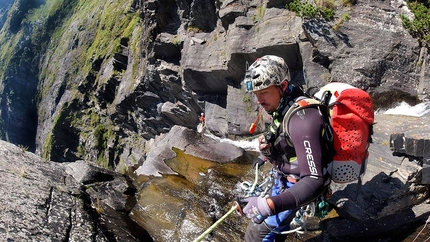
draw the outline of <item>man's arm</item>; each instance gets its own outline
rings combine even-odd
[[[291,117],[290,126],[289,128],[292,141],[293,142],[300,170],[300,175],[301,179],[292,187],[281,194],[277,196],[269,197],[268,202],[270,208],[270,203],[273,203],[274,211],[276,213],[290,209],[295,209],[317,197],[322,191],[324,182],[323,173],[323,163],[322,132],[323,122],[318,110],[314,108],[307,108],[301,115],[296,114]]]

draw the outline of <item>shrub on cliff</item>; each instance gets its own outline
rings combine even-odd
[[[400,15],[404,27],[407,28],[414,37],[418,38],[422,45],[429,47],[430,41],[430,0],[423,0],[419,1],[407,1],[407,5],[414,15],[414,19],[410,19],[404,15]]]

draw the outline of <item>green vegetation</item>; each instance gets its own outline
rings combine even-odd
[[[122,6],[124,3],[120,1],[108,2],[100,2],[94,1],[94,3],[98,3],[100,6],[89,6],[85,4],[85,8],[81,11],[87,13],[94,11],[94,9],[99,9],[104,10],[93,14],[98,15],[94,18],[100,20],[99,22],[91,21],[86,28],[94,28],[95,32],[94,38],[87,52],[85,65],[86,71],[89,71],[94,60],[105,58],[121,51],[120,40],[122,38],[130,38],[134,28],[139,22],[139,15],[127,14]],[[79,14],[74,15],[79,18]]]
[[[265,11],[266,10],[265,7],[261,6],[257,6],[256,10],[256,14],[251,17],[252,21],[256,22],[260,22],[262,21],[264,17]]]
[[[23,152],[27,152],[29,148],[29,147],[24,145],[18,144],[18,146]]]
[[[254,14],[251,18],[252,21],[256,23],[256,25],[252,28],[257,32],[259,32],[260,28],[259,23],[262,22],[264,17],[265,11],[266,10],[265,7],[261,6],[257,6],[255,16]]]
[[[108,141],[110,140],[114,140],[115,138],[115,133],[109,128],[105,125],[104,124],[100,124],[95,128],[94,133],[94,135],[96,142],[95,148],[98,150],[97,163],[102,166],[106,168],[113,168],[111,167],[107,167],[109,166],[108,162],[106,158],[105,152],[107,148]]]
[[[97,159],[98,164],[99,164],[105,167],[108,165],[104,156],[104,151],[107,147],[108,137],[108,131],[107,127],[101,124],[97,126],[94,131],[94,135],[96,142],[95,148],[97,149],[99,153]]]
[[[50,131],[46,136],[45,142],[43,144],[41,155],[41,156],[47,160],[51,160],[51,153],[56,144],[56,139],[54,129],[55,131],[56,126],[61,125],[64,121],[65,120],[69,118],[68,113],[67,105],[63,106],[62,106],[61,110],[60,110],[58,115],[54,118],[53,123],[53,127]]]
[[[327,82],[331,81],[330,80],[331,74],[327,72],[325,74],[324,72],[321,76],[321,78]]]
[[[140,21],[140,16],[136,14],[135,15],[131,15],[131,19],[127,27],[124,31],[122,35],[123,38],[130,38],[132,36],[133,32],[138,25],[139,25]]]
[[[341,16],[336,22],[333,26],[334,31],[335,30],[339,29],[340,25],[346,21],[349,21],[350,19],[350,15],[347,13],[342,14]]]
[[[100,200],[97,196],[96,203],[95,211],[96,209],[96,211],[99,215],[102,214],[103,211]]]
[[[203,31],[201,30],[196,26],[187,26],[187,29],[186,27],[187,32],[190,32],[199,33]]]
[[[54,139],[53,135],[52,130],[46,136],[45,142],[43,144],[42,150],[41,157],[45,158],[47,160],[51,160],[51,152],[53,145]]]
[[[138,57],[141,51],[139,47],[140,45],[138,44],[141,39],[141,34],[143,31],[140,27],[140,25],[136,26],[137,30],[131,40],[131,44],[130,42],[129,45],[130,50],[134,57]],[[138,78],[136,77],[139,69],[139,59],[141,58],[134,58],[134,60],[131,67],[132,69],[132,75],[133,79],[131,80],[137,80]],[[134,81],[133,83],[131,83],[130,87],[135,85]]]
[[[20,176],[23,178],[27,178],[26,170],[24,166],[22,168],[21,166],[20,172]]]
[[[97,82],[99,76],[94,67],[94,62],[102,63],[111,59],[114,54],[122,51],[121,42],[122,39],[134,41],[130,45],[130,53],[139,53],[139,48],[135,35],[139,35],[140,21],[139,13],[128,11],[133,1],[129,0],[125,0],[110,2],[105,2],[78,0],[74,0],[72,4],[67,4],[68,8],[62,8],[62,14],[57,14],[55,19],[59,19],[50,28],[52,32],[50,36],[49,44],[47,45],[39,79],[44,80],[43,88],[41,91],[41,98],[52,91],[48,89],[60,78],[65,74],[61,72],[66,71],[65,76],[67,85],[66,89],[76,89],[77,81],[84,79],[89,75],[95,77]],[[62,2],[59,0],[47,0],[46,6],[50,3],[51,9],[55,6],[52,2]],[[53,13],[53,10],[36,10],[34,14],[41,12],[48,13]],[[131,66],[138,67],[139,58],[133,58],[134,62]],[[133,70],[133,79],[137,73]],[[71,17],[67,17],[66,13],[69,13]],[[54,19],[54,17],[50,16],[48,17]],[[32,19],[36,17],[27,18]]]
[[[177,35],[175,35],[172,41],[173,43],[173,45],[178,46],[179,44],[179,39]]]
[[[335,14],[334,7],[334,2],[332,5],[331,1],[319,1],[322,2],[318,5],[312,4],[304,1],[298,0],[293,0],[293,1],[287,4],[286,5],[286,9],[287,9],[294,12],[299,16],[305,18],[322,18],[328,20],[334,19],[333,18]]]
[[[254,106],[251,100],[251,94],[246,92],[242,91],[242,96],[243,94],[242,100],[245,106],[245,112],[249,113],[253,112],[253,108]]]
[[[418,38],[422,45],[429,47],[430,41],[430,0],[425,1],[425,0],[419,1],[407,1],[407,5],[414,15],[414,19],[410,20],[409,18],[404,15],[400,16],[404,27],[407,28],[414,37]]]
[[[92,92],[82,93],[77,90],[78,85],[88,84],[88,87],[96,88],[109,78],[100,79],[99,68],[105,63],[111,61],[114,54],[122,51],[122,44],[128,44],[130,55],[135,57],[141,54],[139,42],[142,38],[142,29],[140,12],[130,11],[134,0],[103,1],[77,0],[46,0],[39,4],[25,4],[29,1],[16,1],[8,13],[8,18],[0,32],[0,81],[12,80],[23,67],[34,69],[35,82],[40,80],[37,101],[43,101],[45,97],[57,92],[69,91],[71,95],[70,99],[83,99],[86,94],[91,104],[98,102]],[[43,119],[50,118],[52,114],[56,115],[53,119],[53,128],[47,135],[42,148],[42,156],[49,160],[51,155],[62,151],[55,151],[56,135],[55,128],[68,124],[78,132],[80,139],[79,144],[76,148],[76,155],[82,157],[92,150],[97,149],[99,161],[106,163],[107,152],[101,149],[107,147],[107,141],[113,140],[112,124],[109,119],[96,113],[94,107],[69,107],[65,105],[56,113],[41,108],[38,112],[38,118]],[[19,88],[8,89],[3,101],[20,101],[23,94]],[[142,58],[129,58],[135,61],[129,65],[133,68],[131,79],[138,80],[139,67]],[[90,147],[86,141],[94,136],[97,142]],[[122,76],[121,72],[113,71],[113,75]]]
[[[317,0],[316,3],[316,5],[322,8],[334,9],[336,5],[336,1],[334,0]]]

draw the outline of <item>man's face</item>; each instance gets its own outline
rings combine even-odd
[[[271,112],[275,111],[278,106],[279,103],[281,98],[281,91],[279,87],[274,85],[273,85],[264,89],[257,91],[254,92],[257,98],[258,102],[267,112]]]

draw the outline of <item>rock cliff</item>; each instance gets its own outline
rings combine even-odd
[[[416,102],[427,98],[429,85],[428,56],[425,48],[421,48],[402,26],[400,15],[411,16],[402,1],[360,1],[349,7],[336,0],[334,20],[301,18],[286,9],[287,0],[253,1],[173,1],[167,0],[151,1],[127,0],[89,4],[78,1],[7,1],[2,7],[1,52],[3,56],[0,69],[2,90],[1,108],[1,133],[3,139],[26,147],[45,158],[59,162],[69,162],[81,159],[95,161],[101,165],[123,172],[146,154],[147,141],[162,133],[167,133],[174,125],[195,128],[201,111],[206,113],[208,128],[219,137],[247,137],[249,125],[256,117],[258,110],[252,96],[247,96],[241,89],[240,83],[247,64],[264,54],[276,54],[282,56],[290,67],[294,81],[307,86],[321,85],[330,81],[348,82],[374,94],[377,107],[392,105],[385,97],[396,96]],[[264,130],[264,123],[259,123],[257,132]]]
[[[1,200],[0,213],[1,218],[0,227],[0,238],[4,241],[126,241],[152,240],[150,236],[130,219],[123,219],[134,203],[127,204],[127,196],[134,196],[134,191],[127,181],[120,175],[93,166],[83,161],[67,164],[62,164],[48,161],[7,142],[0,141],[0,152],[1,156],[0,167]]]
[[[21,176],[14,167],[5,165],[1,171],[30,189],[7,196],[8,202],[28,196],[33,203],[28,206],[2,210],[5,217],[2,226],[7,238],[66,239],[88,236],[94,241],[133,240],[143,236],[136,227],[144,226],[154,240],[162,240],[169,236],[188,239],[199,233],[221,215],[235,194],[232,189],[249,168],[248,161],[253,154],[203,137],[195,132],[200,112],[206,113],[206,129],[216,136],[242,140],[251,138],[247,130],[259,111],[253,96],[242,91],[241,83],[246,67],[261,55],[275,54],[284,58],[290,67],[293,81],[304,86],[319,86],[331,81],[347,82],[372,93],[376,109],[389,107],[404,99],[413,104],[428,99],[430,68],[428,51],[403,28],[400,15],[413,18],[404,1],[362,0],[346,6],[343,1],[334,1],[334,19],[304,18],[284,8],[290,0],[230,0],[216,1],[150,0],[87,1],[79,0],[6,0],[0,6],[0,138],[15,144],[21,148],[5,146],[4,155],[17,157],[10,161],[25,169]],[[387,182],[400,190],[375,199],[406,198],[405,191],[420,181],[390,176],[373,174],[374,184]],[[242,236],[244,220],[223,224],[213,240],[232,239]],[[366,213],[362,211],[347,214],[353,218],[391,219],[386,204]],[[14,227],[16,210],[21,214],[28,210],[35,214],[34,225]],[[381,138],[374,160],[383,159],[391,160],[391,153],[386,151],[385,138]],[[159,199],[169,201],[163,208],[174,208],[162,214],[153,206]],[[37,176],[38,192],[31,192],[30,176]],[[268,119],[265,115],[258,123],[256,134],[263,131]],[[395,212],[421,203],[426,198],[398,207]],[[420,168],[407,166],[407,174],[420,174]],[[199,158],[197,167],[189,165],[184,171],[180,163],[190,164]],[[40,165],[39,169],[24,171],[35,161]],[[428,197],[428,187],[419,187],[419,193]],[[345,236],[346,228],[340,226],[336,236]],[[361,205],[353,202],[345,205],[353,210]],[[117,213],[113,219],[99,210]],[[59,214],[68,221],[55,221]],[[426,215],[417,213],[410,221]],[[114,219],[119,226],[108,227]],[[80,170],[96,171],[81,175]],[[131,228],[118,233],[117,228]],[[27,148],[37,156],[26,153]],[[376,173],[383,168],[373,168]],[[109,197],[119,199],[110,202]],[[173,225],[170,215],[176,219]]]
[[[227,212],[236,196],[241,193],[242,182],[252,183],[255,177],[249,161],[252,154],[224,140],[220,142],[184,127],[174,126],[169,134],[161,136],[153,143],[156,147],[136,171],[125,177],[120,174],[82,160],[70,163],[59,163],[45,160],[21,148],[4,141],[0,141],[0,177],[1,205],[0,239],[10,241],[33,240],[41,241],[54,240],[77,241],[114,241],[191,241],[196,238]],[[297,238],[301,241],[343,241],[360,240],[373,241],[390,240],[400,241],[417,238],[424,240],[429,228],[423,226],[423,221],[430,216],[429,185],[424,182],[423,168],[414,161],[395,156],[390,152],[389,141],[390,130],[401,130],[409,137],[418,129],[427,126],[429,117],[400,117],[377,114],[374,141],[371,146],[368,166],[363,185],[358,189],[356,183],[340,186],[332,186],[334,192],[329,201],[332,205],[332,212],[322,220],[311,218],[308,225],[309,231]],[[208,236],[209,241],[241,241],[248,219],[233,213]],[[266,164],[258,174],[260,183],[271,168]],[[286,241],[295,241],[296,234]],[[389,122],[378,125],[383,120]],[[411,130],[411,122],[415,125]]]

